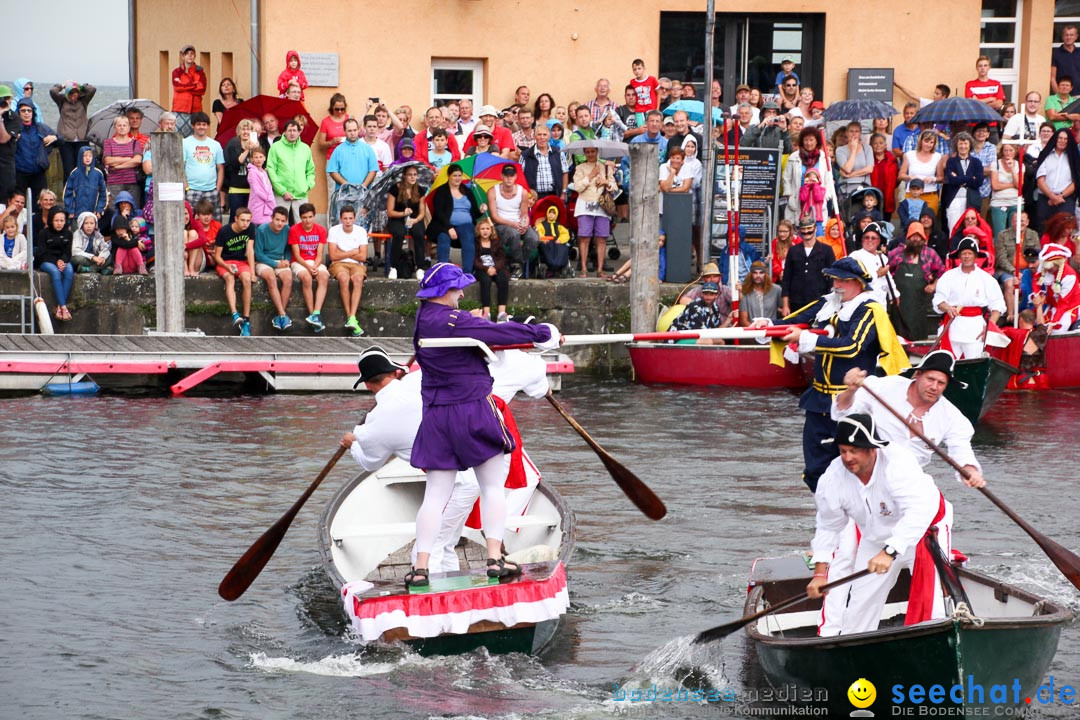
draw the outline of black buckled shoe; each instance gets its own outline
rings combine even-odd
[[[413,587],[425,587],[429,586],[429,570],[426,568],[417,568],[413,567],[405,576],[404,580],[406,588]]]
[[[494,559],[490,557],[487,561],[487,574],[489,578],[501,578],[518,575],[522,574],[522,568],[519,564],[509,561],[504,558]]]

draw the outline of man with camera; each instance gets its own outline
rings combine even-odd
[[[16,188],[15,175],[15,150],[20,122],[13,109],[14,95],[10,87],[5,85],[0,85],[0,202],[7,202],[11,192]]]
[[[787,155],[792,152],[792,144],[790,135],[787,130],[786,123],[779,115],[779,107],[775,101],[769,100],[764,105],[761,111],[761,119],[760,123],[748,129],[742,137],[742,144],[751,147],[774,149],[783,145],[783,154]]]

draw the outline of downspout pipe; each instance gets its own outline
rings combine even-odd
[[[251,40],[250,44],[251,52],[251,87],[250,96],[253,97],[261,92],[260,73],[260,35],[259,28],[260,6],[259,0],[250,0],[250,28]]]

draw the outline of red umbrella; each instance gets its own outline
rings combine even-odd
[[[309,145],[313,142],[318,131],[318,125],[301,102],[268,95],[258,95],[236,105],[225,112],[215,138],[223,146],[236,135],[236,127],[242,119],[260,120],[267,113],[273,114],[279,120],[279,127],[283,132],[285,123],[297,115],[303,116],[308,120],[300,138]]]

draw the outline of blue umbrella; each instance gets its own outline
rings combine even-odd
[[[676,112],[681,111],[686,112],[690,121],[697,123],[703,123],[705,108],[702,101],[692,100],[680,100],[672,103],[663,110],[663,114],[668,115],[672,115]],[[713,108],[712,119],[714,124],[719,124],[722,120],[723,109]]]
[[[828,121],[858,121],[879,118],[890,119],[899,112],[890,105],[881,101],[862,99],[851,99],[832,103],[823,113],[824,119]]]
[[[952,97],[933,102],[921,109],[913,119],[913,123],[941,123],[964,122],[971,123],[984,122],[993,123],[1002,121],[1002,116],[986,104],[976,100],[962,97]]]

